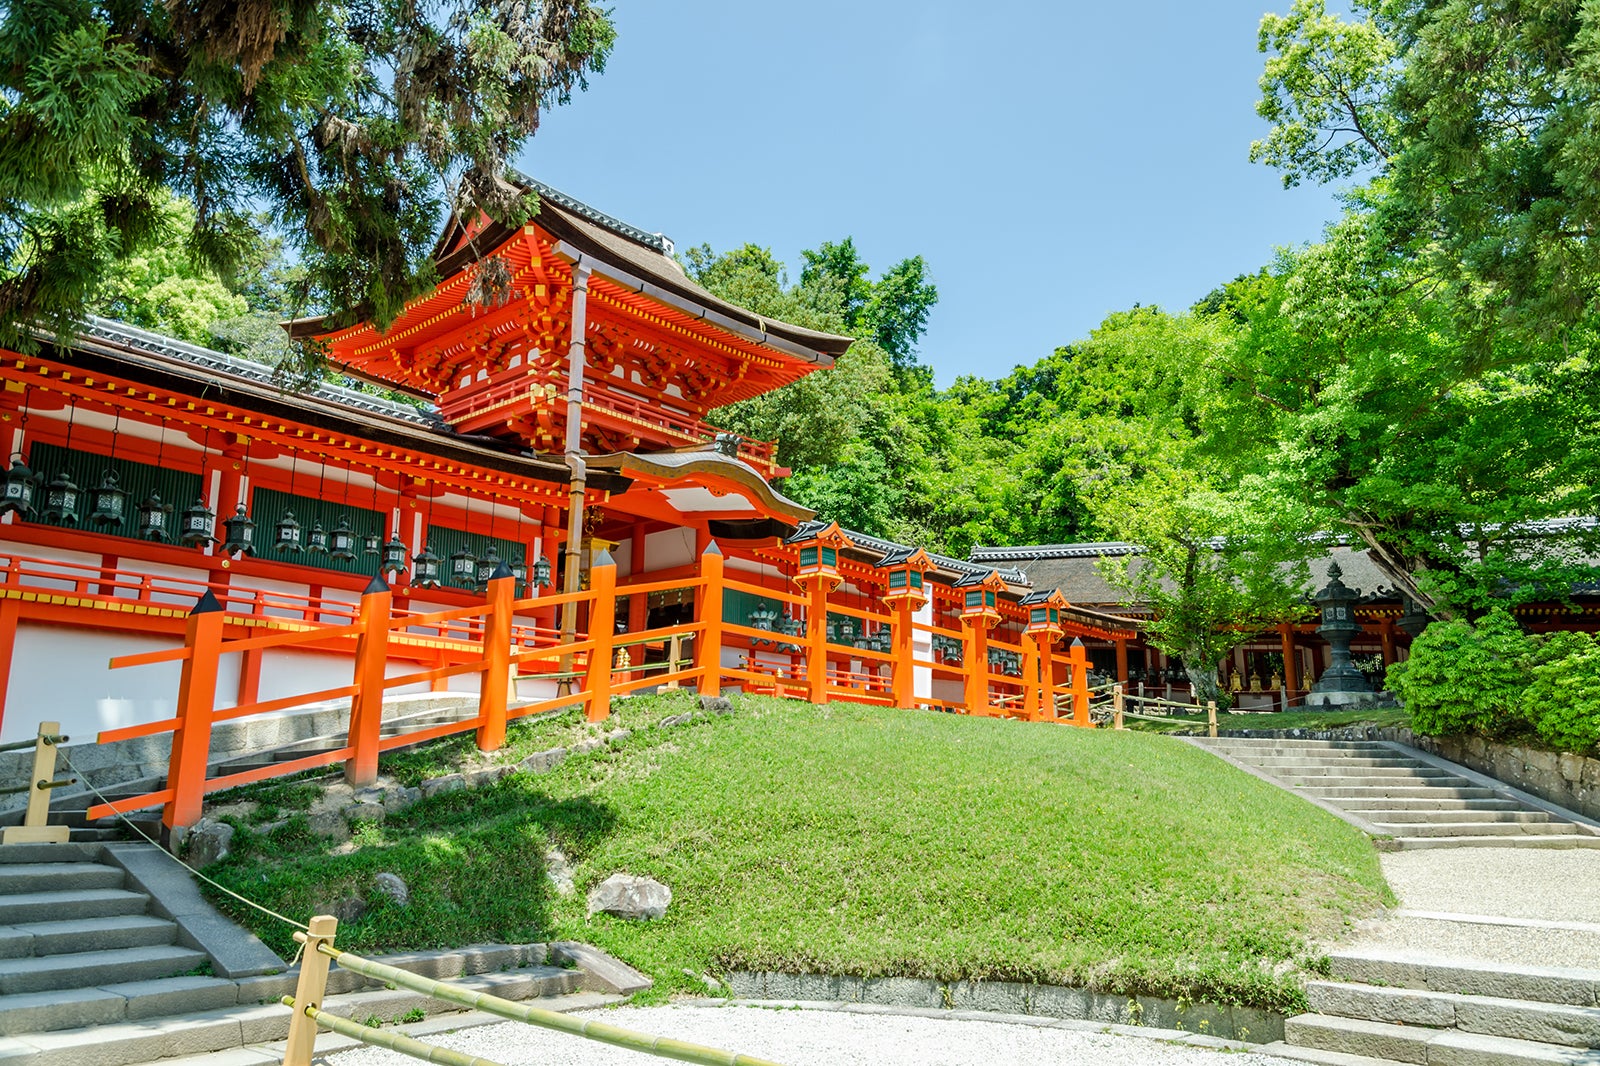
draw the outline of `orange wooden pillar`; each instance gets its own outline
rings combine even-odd
[[[827,665],[827,605],[829,586],[828,580],[820,576],[812,576],[804,582],[809,598],[807,608],[807,626],[805,648],[807,666],[808,698],[813,704],[824,704],[829,702],[827,687],[828,676]]]
[[[587,720],[593,722],[602,721],[609,717],[612,686],[612,658],[615,641],[615,611],[616,565],[610,554],[603,550],[591,561],[590,578],[590,591],[588,636],[593,645],[590,651],[585,679]]]
[[[20,620],[21,601],[16,599],[0,600],[0,725],[4,722],[8,688]]]
[[[1072,721],[1074,725],[1086,727],[1091,725],[1089,713],[1088,668],[1088,659],[1086,649],[1081,640],[1075,637],[1069,648],[1067,658],[1071,675],[1071,693],[1073,708]]]
[[[191,825],[201,819],[225,616],[222,606],[208,589],[192,609],[186,624],[185,643],[189,655],[183,660],[177,707],[178,726],[173,736],[167,785],[173,794],[163,809],[162,822],[166,831]]]
[[[697,640],[697,671],[699,675],[699,694],[712,696],[721,695],[724,581],[725,559],[715,542],[710,542],[700,557],[700,572],[704,582],[700,592],[700,620],[703,626]]]
[[[511,651],[515,578],[503,559],[487,584],[487,602],[482,629],[482,650],[483,670],[480,681],[480,696],[476,742],[480,751],[492,751],[504,746],[511,670]]]
[[[377,776],[392,600],[390,587],[381,576],[375,576],[364,591],[358,610],[358,621],[362,628],[357,640],[354,675],[357,690],[352,699],[347,742],[352,751],[344,767],[346,782],[358,788],[373,785]]]
[[[1023,702],[1022,709],[1024,720],[1035,721],[1039,719],[1041,706],[1040,691],[1040,652],[1038,639],[1024,639],[1021,660],[1021,670],[1023,689]]]
[[[1126,686],[1129,680],[1128,648],[1126,639],[1116,639],[1115,642],[1117,678],[1118,683]]]
[[[909,600],[896,601],[892,625],[893,677],[893,692],[896,706],[905,709],[915,707],[914,625],[913,621],[914,607]]]
[[[991,714],[989,704],[988,626],[982,619],[964,619],[966,632],[963,659],[964,683],[964,700],[968,714],[986,715]]]

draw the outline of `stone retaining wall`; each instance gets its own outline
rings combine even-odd
[[[1032,1015],[1193,1032],[1220,1038],[1262,1044],[1283,1040],[1284,1018],[1278,1014],[1253,1008],[1203,1003],[1185,1003],[1154,997],[1105,995],[1078,988],[1003,981],[942,982],[929,979],[894,977],[868,978],[769,972],[734,972],[726,981],[734,997],[786,1001],[870,1003],[892,1006]]]
[[[1402,726],[1367,726],[1320,730],[1308,729],[1267,730],[1237,729],[1220,731],[1220,736],[1325,740],[1377,740],[1401,743],[1459,764],[1589,818],[1600,820],[1600,759],[1571,753],[1557,753],[1471,735],[1436,737],[1419,735]]]

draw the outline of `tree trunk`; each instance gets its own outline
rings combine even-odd
[[[1184,660],[1186,673],[1192,686],[1197,703],[1203,707],[1207,701],[1216,701],[1220,709],[1225,704],[1217,677],[1216,663],[1209,670],[1191,664],[1187,656]]]
[[[1414,601],[1421,609],[1431,616],[1443,620],[1454,618],[1453,612],[1443,608],[1434,598],[1421,592],[1414,572],[1419,573],[1428,569],[1422,560],[1408,561],[1397,551],[1381,541],[1373,530],[1363,525],[1356,525],[1356,529],[1376,565],[1390,578],[1397,590]]]

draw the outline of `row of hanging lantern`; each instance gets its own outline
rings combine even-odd
[[[102,527],[122,526],[127,519],[128,497],[114,468],[105,470],[99,486],[84,494],[64,466],[46,486],[19,453],[13,455],[0,487],[0,515],[11,513],[63,526],[78,526],[84,519],[80,512],[87,494],[89,524]],[[445,587],[445,562],[427,545],[407,562],[408,549],[397,530],[384,542],[380,530],[358,534],[344,515],[332,530],[325,530],[319,520],[307,531],[288,508],[272,528],[272,550],[281,555],[307,553],[345,562],[357,560],[356,542],[361,541],[361,554],[379,559],[379,572],[392,578],[414,568],[412,584],[429,590]],[[256,523],[241,501],[233,515],[223,521],[223,537],[216,538],[216,515],[201,496],[178,516],[177,543],[194,547],[220,543],[224,553],[237,557],[256,554]],[[502,562],[492,543],[481,558],[465,546],[449,557],[448,577],[454,586],[483,592]],[[164,544],[174,539],[172,521],[175,507],[153,492],[135,508],[134,537]],[[542,554],[533,567],[533,583],[538,587],[550,587],[553,566]],[[519,590],[525,588],[529,574],[520,548],[508,566]],[[163,420],[156,466],[163,469],[166,424]],[[66,447],[70,454],[76,402],[67,421]],[[113,427],[110,459],[114,461],[121,413]],[[320,497],[326,472],[325,460],[317,478]],[[25,393],[21,421],[25,427],[28,420],[27,397]],[[205,452],[202,448],[202,484]]]

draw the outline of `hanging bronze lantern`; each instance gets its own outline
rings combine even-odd
[[[477,556],[466,547],[463,547],[450,556],[451,564],[450,575],[453,583],[464,588],[473,588],[475,584]]]
[[[81,491],[66,471],[62,470],[47,486],[45,492],[45,505],[41,514],[42,520],[75,527],[79,522],[78,508],[80,503]]]
[[[103,475],[100,485],[90,492],[91,511],[89,519],[92,524],[103,526],[112,526],[119,525],[124,521],[127,493],[120,488],[118,476],[115,471],[108,469]]]
[[[381,530],[363,535],[364,553],[373,556],[377,556],[381,554],[382,547]]]
[[[552,579],[552,566],[550,560],[542,553],[534,563],[533,572],[533,579],[536,586],[541,588],[550,587]]]
[[[432,552],[430,546],[425,546],[423,551],[413,558],[414,570],[414,584],[423,588],[434,589],[441,587],[440,572],[441,559]]]
[[[28,517],[32,514],[35,491],[38,483],[36,475],[22,461],[20,456],[14,456],[11,461],[11,466],[4,478],[4,494],[0,501],[0,514],[15,513],[24,518]]]
[[[306,533],[306,550],[311,553],[318,554],[327,554],[329,550],[329,539],[328,534],[319,522],[315,522],[311,530]]]
[[[406,559],[407,551],[406,545],[399,537],[398,530],[395,530],[388,542],[384,544],[380,571],[388,574],[397,575],[405,573],[407,569]]]
[[[514,581],[514,587],[519,594],[524,590],[527,573],[525,558],[522,549],[518,548],[510,565]]]
[[[354,532],[349,525],[347,516],[341,516],[340,522],[333,530],[330,535],[330,555],[334,560],[349,561],[356,559],[356,553],[354,549],[355,537]]]
[[[253,541],[255,522],[247,515],[245,505],[241,502],[237,507],[235,515],[224,521],[224,537],[223,552],[232,555],[253,555]]]
[[[475,587],[478,592],[486,591],[488,583],[493,577],[500,564],[497,548],[492,542],[488,548],[486,554],[477,562],[475,573]]]
[[[185,546],[199,546],[212,542],[216,515],[207,507],[203,498],[197,497],[196,502],[183,512],[179,539]]]
[[[157,494],[153,493],[137,507],[137,517],[136,534],[141,539],[159,542],[167,542],[170,538],[170,526],[169,519],[173,509],[171,505],[163,503]]]
[[[301,535],[301,528],[292,511],[286,511],[275,526],[274,547],[278,553],[298,553],[302,552]]]

